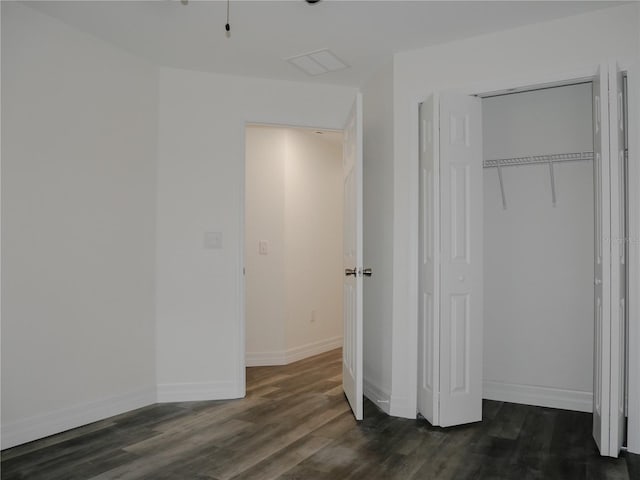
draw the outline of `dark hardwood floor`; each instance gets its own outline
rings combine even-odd
[[[591,414],[489,401],[484,402],[484,422],[447,429],[433,428],[425,421],[392,418],[382,413],[369,401],[365,401],[365,420],[359,423],[354,420],[341,390],[341,358],[338,350],[282,367],[247,368],[247,397],[241,400],[163,404],[154,405],[1,452],[2,479],[59,480],[87,479],[220,480],[233,478],[250,480],[377,479],[477,479],[640,480],[640,456],[628,454],[618,459],[599,458],[591,436]]]

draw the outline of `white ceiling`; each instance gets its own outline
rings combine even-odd
[[[393,53],[577,14],[617,5],[610,1],[446,1],[367,1],[323,0],[313,6],[302,0],[274,1],[231,1],[230,10],[231,36],[225,35],[226,1],[189,1],[188,6],[174,0],[153,1],[51,1],[29,2],[31,6],[83,31],[94,35],[159,65],[194,70],[288,80],[359,86],[379,67],[390,60]],[[310,77],[282,59],[328,47],[351,67],[344,70]]]

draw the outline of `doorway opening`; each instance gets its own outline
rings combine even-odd
[[[617,91],[618,127],[602,135],[600,79],[513,93],[487,96],[482,99],[484,190],[484,333],[483,398],[593,413],[593,435],[603,454],[618,456],[613,445],[626,446],[628,374],[628,224],[628,157],[626,76],[617,74]],[[611,320],[609,332],[604,325],[605,309],[610,309]],[[600,157],[604,149],[611,155],[608,165]]]
[[[339,131],[266,125],[247,125],[245,131],[245,356],[247,367],[285,365],[341,348],[343,335],[342,262],[342,207],[343,198],[342,167],[343,133]],[[341,362],[329,360],[335,364],[336,376],[341,372]],[[335,380],[341,386],[339,375]]]
[[[594,233],[595,229],[592,98],[592,83],[579,84],[484,97],[482,101],[483,148],[484,298],[483,398],[487,399],[589,412],[592,408],[594,327]]]

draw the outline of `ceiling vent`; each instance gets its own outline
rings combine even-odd
[[[314,76],[323,74],[348,68],[349,66],[340,59],[328,49],[320,50],[288,58],[286,60],[310,76]]]

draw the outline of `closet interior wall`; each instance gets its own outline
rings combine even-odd
[[[552,202],[552,175],[548,164],[536,164],[501,167],[503,190],[501,190],[497,168],[484,168],[484,398],[587,411],[591,411],[593,384],[593,303],[594,209],[593,164],[591,160],[557,162],[553,165],[556,205]],[[591,83],[580,84],[486,98],[482,100],[483,120],[483,152],[485,160],[593,151]]]

